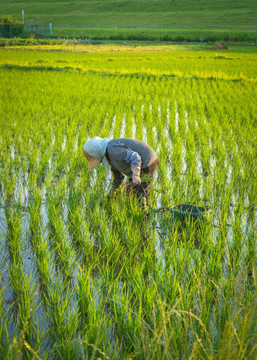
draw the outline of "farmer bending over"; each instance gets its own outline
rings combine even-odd
[[[111,167],[114,177],[110,194],[114,193],[123,181],[126,174],[133,185],[133,191],[142,201],[143,207],[146,207],[148,203],[148,194],[151,187],[156,168],[159,163],[159,160],[154,150],[147,144],[141,141],[128,138],[122,138],[110,140],[104,138],[94,137],[86,142],[83,147],[83,153],[88,161],[88,170],[92,170],[101,162],[106,169],[107,167],[106,159]]]

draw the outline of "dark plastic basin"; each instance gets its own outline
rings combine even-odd
[[[188,204],[178,204],[180,205],[175,205],[170,208],[170,210],[173,216],[174,221],[177,220],[181,220],[181,221],[185,220],[189,217],[192,219],[196,220],[200,220],[205,218],[206,217],[210,214],[210,209],[206,207],[204,207]]]

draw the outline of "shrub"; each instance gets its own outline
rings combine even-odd
[[[224,42],[215,42],[214,44],[214,48],[215,50],[222,49],[228,49],[228,47],[226,43]]]
[[[0,37],[9,38],[16,37],[24,35],[24,25],[17,17],[10,15],[6,15],[1,17],[0,18]]]

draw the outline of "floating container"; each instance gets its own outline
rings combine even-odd
[[[178,220],[183,221],[185,221],[190,218],[190,219],[195,220],[203,220],[207,217],[208,217],[210,213],[210,209],[206,207],[204,207],[188,204],[178,204],[180,205],[175,205],[170,208],[171,213],[174,221]]]

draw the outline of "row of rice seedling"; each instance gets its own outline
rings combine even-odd
[[[32,69],[10,68],[0,69],[0,75],[4,90],[0,107],[1,125],[0,145],[1,201],[1,282],[0,303],[3,316],[0,335],[2,350],[11,358],[127,358],[256,358],[256,346],[256,203],[256,106],[252,99],[256,96],[254,67],[245,66],[254,55],[238,54],[216,59],[214,54],[191,53],[85,54],[19,52],[20,60],[13,55],[12,63]],[[139,204],[119,190],[114,200],[106,196],[111,184],[111,174],[106,174],[102,166],[91,172],[87,171],[81,149],[84,142],[94,135],[105,137],[134,137],[148,142],[157,152],[161,161],[151,193],[149,220],[145,222]],[[209,219],[198,226],[188,220],[183,227],[173,223],[171,211],[155,212],[159,208],[188,202],[212,208]],[[58,72],[45,69],[52,62],[57,66],[70,61],[70,71]],[[200,78],[190,78],[200,56],[206,57],[198,66],[203,69]],[[205,80],[221,66],[220,80]],[[71,72],[73,67],[86,67],[96,73]],[[182,72],[180,77],[158,76],[168,72]],[[239,80],[239,63],[247,78]],[[41,60],[41,70],[33,70],[36,61]],[[7,50],[4,54],[5,61],[11,61]],[[236,76],[238,81],[230,81],[231,76]]]
[[[62,166],[62,162],[61,159],[57,158],[56,161],[58,164],[58,166]],[[180,151],[175,151],[175,156],[181,156],[181,152],[184,153],[181,150]],[[176,136],[176,141],[174,146],[176,146],[176,144],[179,144],[179,136]],[[225,156],[224,154],[221,158],[221,162],[217,164],[220,165],[224,160],[224,156]],[[208,153],[208,151],[206,156],[205,154],[205,157],[207,160],[205,160],[205,162],[208,161]],[[175,159],[174,158],[173,161],[175,167],[176,163]],[[35,162],[32,157],[32,161],[30,161],[34,164]],[[178,169],[178,173],[181,173],[180,169]],[[183,147],[183,145],[181,142],[180,147]],[[219,148],[219,152],[222,148],[220,146]],[[181,164],[181,161],[179,161],[178,164]],[[223,152],[225,152],[225,149],[223,148]],[[59,145],[57,143],[57,149]],[[208,165],[204,166],[208,168]],[[139,137],[140,137],[140,132],[139,135],[138,133]],[[202,150],[201,153],[202,154],[203,154]],[[179,150],[179,148],[177,149]],[[61,156],[63,156],[62,154]],[[149,138],[149,135],[148,136]],[[212,145],[213,147],[213,144]],[[209,150],[210,152],[210,149]]]
[[[174,47],[156,47],[152,48],[144,47],[123,48],[121,52],[119,47],[105,47],[103,52],[101,47],[95,47],[93,51],[91,47],[85,46],[80,53],[55,51],[51,52],[49,57],[49,51],[32,51],[28,62],[27,52],[17,50],[20,56],[13,56],[13,47],[9,50],[1,51],[1,57],[0,62],[1,66],[8,68],[17,68],[41,70],[45,69],[51,71],[75,71],[95,73],[126,75],[142,75],[151,77],[156,76],[169,76],[182,78],[216,79],[230,81],[242,81],[256,82],[256,53],[238,53],[222,51],[199,51],[195,52],[183,51],[174,51]],[[60,88],[64,85],[60,83]]]

